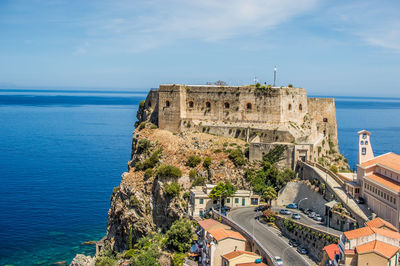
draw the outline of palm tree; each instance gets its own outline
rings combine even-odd
[[[271,186],[269,186],[265,188],[263,195],[264,195],[264,199],[269,203],[269,206],[271,206],[272,199],[273,200],[277,198],[277,193],[275,189]]]

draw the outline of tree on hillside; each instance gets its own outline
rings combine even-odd
[[[286,158],[284,152],[286,151],[287,147],[286,145],[277,145],[264,156],[263,160],[269,162],[270,164],[274,164]]]
[[[219,198],[224,199],[228,197],[230,197],[234,195],[237,189],[237,188],[228,181],[227,183],[220,182],[212,189],[209,195],[209,197],[213,199],[214,200],[221,199]]]
[[[271,206],[272,199],[273,200],[277,198],[277,193],[275,189],[271,186],[269,186],[265,188],[263,195],[264,199],[268,202],[269,206]]]
[[[174,222],[169,230],[166,234],[166,239],[167,237],[166,243],[169,248],[176,251],[181,252],[181,253],[186,252],[190,249],[193,238],[194,230],[191,221],[187,219],[182,219]]]

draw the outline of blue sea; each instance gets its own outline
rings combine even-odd
[[[8,264],[17,265],[50,265],[59,261],[70,262],[76,253],[94,254],[94,246],[83,245],[82,242],[101,239],[106,233],[107,214],[113,187],[118,186],[122,172],[127,171],[127,163],[130,158],[131,140],[139,102],[145,98],[146,92],[125,91],[59,90],[3,90],[0,95],[0,265]],[[336,103],[340,150],[349,160],[349,165],[354,168],[357,157],[357,132],[363,128],[372,132],[371,141],[376,155],[391,151],[400,153],[400,143],[396,138],[400,128],[400,99],[336,97]]]

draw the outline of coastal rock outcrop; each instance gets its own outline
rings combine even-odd
[[[82,255],[84,254],[77,254],[72,261],[70,265],[71,266],[94,266],[95,264],[95,259],[93,257]]]

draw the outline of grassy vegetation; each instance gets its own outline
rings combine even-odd
[[[171,184],[164,184],[164,188],[167,194],[173,197],[175,197],[179,196],[181,190],[181,186],[176,182],[172,182]]]
[[[166,178],[177,179],[181,177],[182,175],[182,173],[180,169],[174,166],[170,165],[162,165],[158,168],[157,173],[157,177],[162,178]]]
[[[200,164],[201,160],[202,159],[198,156],[191,155],[193,156],[189,156],[188,161],[187,159],[186,165],[193,168],[197,166],[199,164]]]

